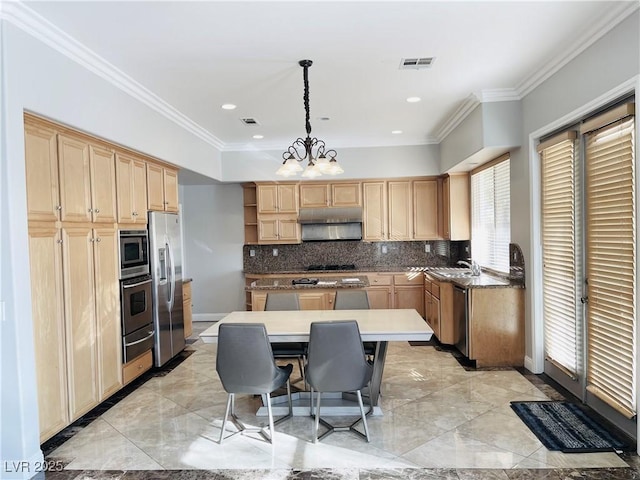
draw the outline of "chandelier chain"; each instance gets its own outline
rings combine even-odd
[[[305,116],[306,124],[305,122],[307,137],[309,137],[311,133],[310,115],[309,98],[309,93],[308,70],[308,65],[304,63],[303,68],[304,91],[303,98],[305,110]]]

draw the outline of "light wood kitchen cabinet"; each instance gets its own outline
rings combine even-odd
[[[491,366],[522,366],[524,362],[524,290],[520,288],[471,288],[469,302],[469,358],[475,360],[478,367]]]
[[[444,177],[442,181],[442,229],[441,234],[442,238],[450,240],[469,240],[471,228],[470,225],[470,181],[468,172],[459,174],[451,174]]]
[[[132,381],[137,378],[150,369],[153,365],[153,359],[152,350],[148,350],[148,351],[130,361],[123,365],[122,371],[123,373],[123,385],[127,385]]]
[[[379,241],[387,239],[387,205],[386,182],[382,181],[366,182],[362,183],[363,197],[363,241]]]
[[[413,227],[413,207],[411,181],[388,181],[388,239],[394,241],[411,240]]]
[[[412,185],[413,191],[413,240],[429,240],[438,238],[438,183],[437,179],[431,179],[427,180],[415,180]]]
[[[334,304],[336,292],[335,289],[326,290],[324,289],[312,289],[314,290],[306,291],[296,290],[300,306],[300,310],[330,310],[334,308]],[[267,291],[253,291],[251,294],[251,300],[252,310],[257,311],[264,311],[266,303]]]
[[[433,330],[439,341],[444,344],[454,344],[455,340],[454,330],[453,307],[453,285],[449,282],[441,282],[425,274],[424,284],[425,292],[425,318]]]
[[[40,433],[40,441],[44,442],[69,424],[68,393],[66,371],[65,336],[62,271],[62,242],[60,230],[51,223],[49,225],[37,226],[29,225],[29,242],[33,327]]]
[[[66,227],[62,229],[63,251],[64,302],[67,367],[69,386],[69,420],[74,421],[122,386],[121,367],[121,341],[118,275],[117,232],[115,228]]]
[[[116,223],[116,183],[114,154],[112,150],[102,147],[92,145],[81,139],[59,134],[58,139],[58,160],[61,206],[61,220],[65,222],[83,222]]]
[[[301,243],[301,230],[296,216],[286,215],[262,215],[258,217],[258,243],[267,244],[280,244]]]
[[[393,274],[386,274],[371,272],[362,274],[368,277],[369,287],[364,288],[367,292],[369,303],[371,309],[388,309],[393,308]]]
[[[178,212],[178,203],[177,170],[173,169],[157,164],[147,162],[147,206],[149,211],[159,211]]]
[[[358,181],[351,183],[304,183],[299,185],[300,195],[300,208],[306,208],[335,207],[357,207],[362,205],[361,185]]]
[[[116,153],[117,200],[118,223],[129,224],[147,224],[147,194],[146,161],[121,153]]]
[[[25,157],[27,188],[27,203],[28,219],[34,221],[54,221],[59,220],[59,212],[61,208],[59,193],[59,183],[57,145],[57,134],[55,130],[25,119]]]
[[[257,206],[257,198],[256,185],[252,183],[243,185],[243,202],[244,230],[245,244],[255,244],[259,243],[258,240]]]
[[[406,274],[394,274],[394,297],[393,308],[400,309],[415,309],[423,318],[425,314],[424,306],[423,279],[422,275]]]
[[[186,339],[191,336],[193,332],[192,323],[192,290],[191,281],[183,282],[183,308],[184,330],[184,335]]]
[[[258,214],[270,214],[281,213],[298,214],[298,208],[299,198],[298,191],[298,184],[257,184],[257,200]]]

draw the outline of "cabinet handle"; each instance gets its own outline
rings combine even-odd
[[[61,244],[63,243],[63,240],[62,239],[58,239],[56,242],[56,243]]]
[[[57,211],[61,211],[62,210],[62,206],[61,205],[57,205],[56,208]]]
[[[134,216],[137,216],[139,214],[136,212],[132,212],[133,217]]]
[[[98,213],[101,211],[98,209],[93,210],[96,212],[94,213]]]
[[[93,211],[92,207],[91,209],[90,207],[88,210],[89,213],[92,213]]]
[[[94,238],[90,238],[90,240],[88,240],[92,243],[96,241],[95,240]]]
[[[101,237],[98,237],[96,240],[96,242],[101,242]]]

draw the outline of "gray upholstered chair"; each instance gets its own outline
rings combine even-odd
[[[267,441],[272,442],[274,433],[274,425],[292,416],[292,404],[289,379],[293,368],[291,364],[283,367],[276,365],[264,324],[258,323],[224,323],[219,326],[216,369],[225,390],[228,394],[225,416],[222,423],[219,444],[223,441],[227,419],[230,413],[232,422],[238,427],[238,433],[244,431],[258,431]],[[265,435],[264,428],[254,429],[248,429],[238,418],[235,413],[235,394],[263,395],[267,403],[269,426],[269,435]],[[285,385],[287,390],[289,413],[274,422],[271,404],[271,392]]]
[[[312,416],[314,391],[318,392],[313,433],[313,442],[315,443],[334,431],[352,431],[365,438],[369,443],[369,433],[362,398],[361,390],[370,383],[372,372],[372,365],[366,361],[358,326],[355,320],[341,321],[317,322],[311,323],[308,351],[308,361],[306,371],[306,378],[310,388],[310,403]],[[321,418],[321,397],[323,392],[356,392],[361,414],[361,418],[347,426],[333,426]],[[319,422],[329,429],[318,438],[318,431]],[[365,433],[364,435],[354,427],[362,420]]]
[[[344,289],[342,290],[337,290],[334,305],[334,310],[350,310],[369,309],[370,307],[367,291],[366,290]],[[363,345],[365,353],[368,357],[374,357],[375,355],[377,344],[376,342],[363,342]]]
[[[291,382],[305,381],[304,374],[304,363],[306,355],[306,343],[300,342],[277,342],[271,344],[274,358],[279,359],[296,359],[301,373],[301,377]],[[299,310],[299,302],[297,293],[285,292],[287,293],[267,293],[265,307],[265,311],[292,311]]]

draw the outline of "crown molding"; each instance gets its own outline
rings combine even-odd
[[[522,98],[519,93],[516,89],[508,88],[504,88],[500,89],[486,89],[481,91],[479,98],[481,103],[499,102],[506,101],[518,101]]]
[[[516,87],[521,99],[523,98],[567,64],[605,35],[617,25],[637,10],[640,6],[640,2],[628,2],[623,4],[617,5],[609,11],[597,21],[592,24],[566,48],[562,49],[560,54],[550,61],[545,62],[536,69],[524,80]]]
[[[221,150],[224,145],[222,141],[128,75],[31,9],[19,1],[2,2],[0,17],[23,31],[76,62],[85,68],[152,109],[182,128],[209,144]]]
[[[470,94],[458,107],[454,112],[442,125],[436,132],[436,138],[438,139],[438,143],[442,142],[480,103],[478,97],[474,94]]]

